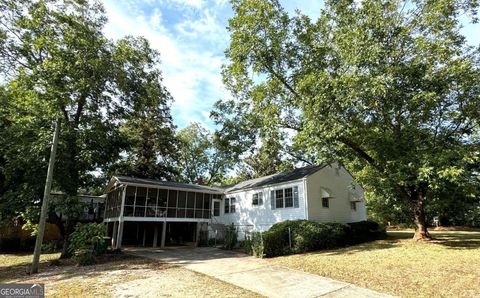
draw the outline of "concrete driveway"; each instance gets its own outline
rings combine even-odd
[[[124,248],[125,252],[134,255],[180,265],[190,270],[204,274],[269,297],[353,297],[357,298],[364,297],[391,297],[391,296],[343,282],[320,276],[269,264],[267,260],[260,259],[240,253],[215,248],[205,247],[194,248],[190,247],[171,247],[163,249],[141,248]]]

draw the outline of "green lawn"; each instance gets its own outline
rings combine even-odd
[[[429,242],[412,242],[413,231],[389,231],[387,239],[341,249],[280,257],[269,259],[272,263],[317,274],[352,283],[364,287],[404,297],[480,297],[480,231],[451,231],[431,232],[436,240]]]

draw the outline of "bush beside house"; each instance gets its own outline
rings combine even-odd
[[[274,225],[267,231],[262,233],[254,233],[248,243],[252,246],[246,249],[246,251],[258,257],[271,257],[325,249],[330,249],[352,245],[383,238],[386,236],[385,231],[378,223],[371,221],[365,221],[347,224],[333,223],[321,223],[305,220],[294,220],[281,222]]]
[[[95,256],[100,255],[105,253],[107,248],[107,244],[105,240],[106,228],[104,224],[89,223],[87,224],[77,224],[74,231],[70,237],[69,251],[74,255],[74,258],[78,264],[83,266],[95,264],[96,260]]]

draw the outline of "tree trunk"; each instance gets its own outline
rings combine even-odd
[[[63,241],[62,251],[61,252],[60,259],[65,259],[70,257],[71,255],[69,251],[68,250],[69,240],[69,236],[71,232],[70,225],[70,221],[67,217],[65,225],[65,231]]]
[[[430,234],[427,229],[425,212],[424,209],[424,192],[420,191],[415,194],[414,203],[413,210],[414,208],[414,221],[416,226],[415,229],[415,233],[413,239],[418,241],[421,240],[431,240],[432,238]]]

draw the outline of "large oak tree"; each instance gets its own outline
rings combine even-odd
[[[226,52],[228,62],[224,69],[224,81],[235,98],[217,103],[214,119],[222,125],[225,132],[248,135],[250,139],[257,137],[265,127],[257,124],[268,119],[269,129],[275,128],[289,137],[286,141],[303,150],[302,154],[317,161],[338,160],[347,166],[367,189],[381,197],[392,197],[410,210],[416,226],[415,239],[428,239],[425,206],[429,201],[429,195],[445,185],[463,179],[469,166],[479,162],[479,139],[472,136],[478,129],[480,113],[480,92],[479,49],[469,46],[460,31],[462,15],[470,15],[475,20],[478,1],[439,0],[434,1],[354,0],[327,1],[317,19],[313,20],[299,12],[291,16],[274,0],[233,0],[234,17],[228,22],[232,40]]]
[[[0,69],[3,75],[0,84],[0,220],[8,221],[10,217],[26,214],[28,209],[39,205],[45,179],[53,122],[59,117],[62,126],[54,179],[54,190],[65,192],[71,199],[80,191],[94,191],[105,182],[105,173],[128,174],[166,179],[172,175],[172,167],[161,161],[172,159],[170,155],[175,151],[174,128],[170,114],[171,96],[162,84],[162,74],[159,68],[159,53],[151,49],[149,43],[143,38],[127,37],[116,42],[104,37],[103,28],[107,20],[102,5],[97,1],[72,0],[68,1],[43,0],[39,1],[24,1],[0,0]],[[62,212],[68,212],[69,206],[63,206]],[[72,214],[78,209],[71,205]]]

